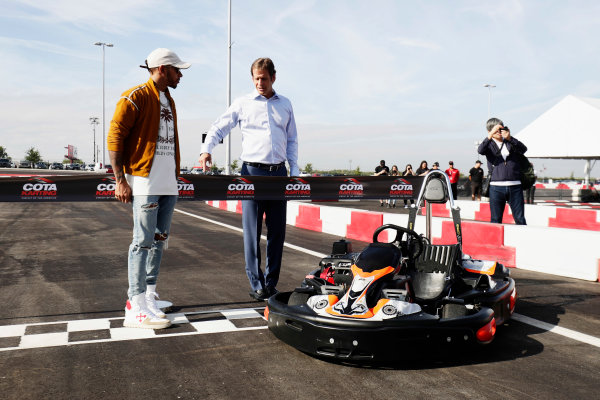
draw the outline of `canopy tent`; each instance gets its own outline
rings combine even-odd
[[[528,147],[526,155],[530,158],[568,159],[582,159],[587,160],[586,169],[587,174],[586,181],[589,181],[590,161],[600,159],[600,99],[579,97],[568,95],[563,99],[515,135],[521,141]]]

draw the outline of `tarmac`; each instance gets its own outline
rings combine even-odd
[[[174,324],[162,332],[121,328],[127,287],[127,250],[131,237],[131,207],[113,202],[77,203],[0,203],[0,305],[0,392],[5,399],[147,399],[251,399],[342,398],[523,399],[594,398],[598,392],[598,373],[600,369],[600,284],[521,270],[511,270],[518,292],[515,318],[499,329],[492,344],[458,352],[449,349],[404,359],[385,366],[348,365],[315,358],[284,344],[270,333],[262,316],[264,304],[251,300],[243,263],[243,247],[240,215],[210,207],[202,202],[180,201],[175,212],[169,246],[163,260],[158,287],[161,298],[174,303],[168,314]],[[319,261],[317,254],[327,254],[337,237],[288,226],[286,242],[296,247],[285,247],[279,290],[292,290]],[[375,200],[360,203],[376,212],[382,209]],[[366,244],[354,241],[355,250]],[[401,207],[391,212],[406,212]]]

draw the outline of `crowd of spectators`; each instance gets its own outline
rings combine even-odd
[[[491,222],[501,223],[506,204],[510,207],[516,224],[525,225],[524,204],[534,204],[535,185],[529,186],[535,178],[525,182],[523,178],[533,175],[525,171],[533,171],[533,166],[524,155],[527,150],[526,146],[512,136],[508,127],[498,118],[491,118],[486,122],[487,136],[479,145],[478,153],[486,158],[489,176],[484,181],[484,171],[481,167],[482,163],[479,159],[469,171],[468,180],[472,201],[481,200],[482,195],[489,198],[490,204]],[[423,160],[415,172],[409,163],[401,174],[395,164],[391,171],[385,164],[385,160],[381,160],[379,165],[375,168],[375,176],[391,175],[396,176],[425,176],[432,170],[440,170],[439,162],[434,161],[430,171],[427,160]],[[454,161],[448,161],[448,168],[444,171],[447,176],[450,185],[449,189],[454,200],[458,199],[460,172],[454,165]],[[380,205],[392,208],[396,208],[396,199],[380,199]],[[404,199],[404,208],[408,208],[408,200],[414,207],[414,199]],[[529,169],[524,168],[525,162],[529,163]],[[525,197],[522,189],[526,189]],[[523,187],[523,181],[528,184]]]
[[[424,176],[431,170],[439,170],[439,162],[435,161],[430,169],[426,160],[421,161],[418,169],[414,170],[411,164],[407,164],[403,172],[399,172],[397,165],[392,166],[391,170],[386,165],[385,160],[381,160],[379,165],[375,169],[375,176]],[[444,172],[448,175],[451,186],[454,200],[458,198],[458,182],[460,175],[460,171],[454,167],[453,161],[449,161],[449,168]],[[380,199],[380,205],[390,208],[396,208],[396,199]],[[404,203],[404,208],[408,208],[409,204],[414,205],[414,198],[409,199],[403,199]]]

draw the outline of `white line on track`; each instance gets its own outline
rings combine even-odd
[[[540,329],[567,337],[578,341],[598,347],[600,347],[600,338],[585,334],[572,330],[547,323],[516,313],[511,317],[516,321],[530,325]],[[240,228],[207,218],[194,214],[177,209],[174,210],[180,213],[230,229],[240,232],[244,231]],[[285,242],[284,246],[320,258],[327,257],[326,254],[320,253],[298,246]],[[262,235],[261,239],[266,240],[266,236]]]
[[[214,220],[194,214],[178,209],[173,210],[191,217],[195,218],[218,225],[241,233],[244,231],[240,228]],[[329,256],[326,254],[317,252],[285,242],[284,246],[316,257],[323,258]],[[266,241],[266,236],[262,234],[261,239]]]
[[[569,329],[543,322],[520,314],[514,313],[512,317],[516,321],[527,324],[546,331],[555,333],[572,339],[592,345],[596,347],[600,347],[600,338],[585,334]]]

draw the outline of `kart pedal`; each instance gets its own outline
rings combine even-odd
[[[385,298],[401,301],[406,301],[408,292],[406,289],[383,289],[382,291],[384,299]]]
[[[331,295],[331,294],[335,295],[339,295],[344,290],[343,286],[333,285],[324,285],[320,287],[321,293],[321,294],[326,295]]]

